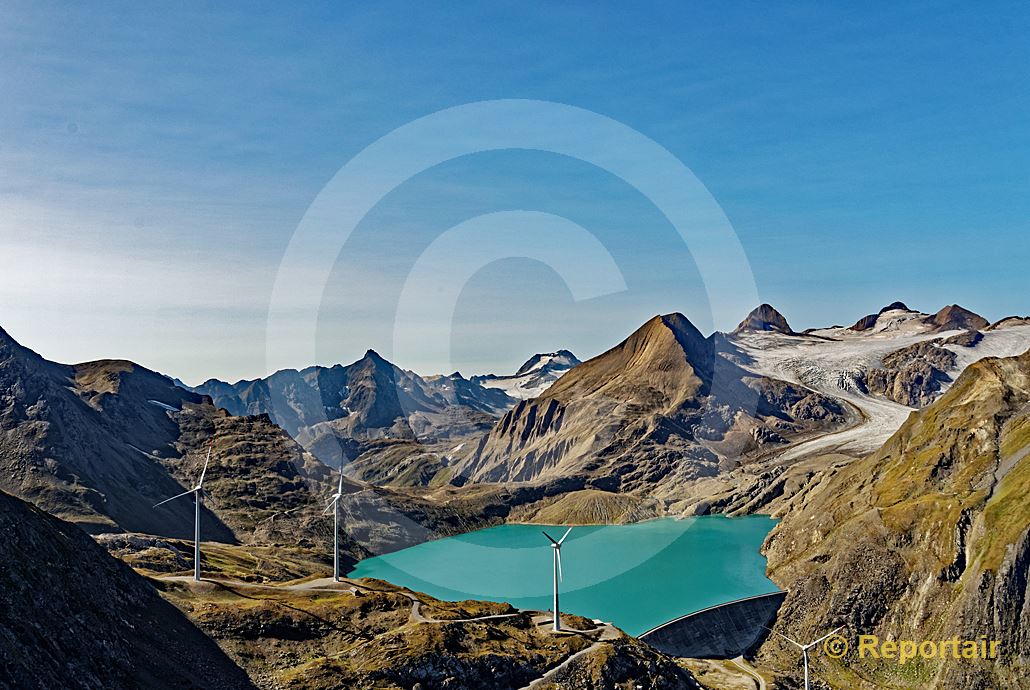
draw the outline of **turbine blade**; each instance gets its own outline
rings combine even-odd
[[[204,466],[197,486],[198,488],[202,487],[203,483],[211,456],[212,451],[213,447],[213,437],[209,443],[208,451]]]
[[[558,542],[550,536],[547,532],[542,530],[542,532],[547,539],[553,544],[557,546]]]
[[[341,461],[339,480],[338,490],[337,495],[342,494],[343,490],[344,479],[343,462]]]
[[[330,511],[335,508],[337,501],[339,497],[337,496],[332,499],[324,510],[322,514],[324,515],[329,514]]]
[[[158,503],[153,506],[155,508],[159,506],[181,497],[194,493],[197,489],[191,489],[189,490],[171,497],[164,500]]]
[[[790,638],[770,628],[765,628],[774,634],[786,640],[796,646],[801,650],[805,650],[806,648],[805,646]]]
[[[569,527],[568,529],[558,542],[559,547],[562,544],[572,531],[573,527]]]
[[[813,647],[819,643],[834,635],[846,626],[841,626],[826,635],[810,643],[810,644],[805,647],[809,648]]]
[[[563,577],[561,555],[560,548],[555,550],[556,552],[556,558],[559,580],[563,582]]]

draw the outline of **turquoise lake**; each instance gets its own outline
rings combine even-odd
[[[674,618],[735,599],[777,591],[777,587],[765,576],[766,561],[758,549],[776,521],[766,516],[740,517],[702,516],[679,520],[664,519],[631,525],[575,527],[561,549],[564,578],[560,590],[562,611],[612,622],[633,636]],[[508,602],[521,609],[550,610],[552,583],[552,550],[541,529],[559,539],[565,528],[522,524],[499,526],[427,543],[359,562],[348,576],[377,578],[451,601],[474,599]]]

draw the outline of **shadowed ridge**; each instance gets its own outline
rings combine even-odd
[[[0,531],[4,536],[4,548],[0,550],[0,571],[3,575],[0,590],[0,678],[19,688],[109,689],[190,687],[226,690],[255,688],[243,671],[209,638],[168,602],[164,601],[147,581],[111,556],[82,531],[0,491]]]

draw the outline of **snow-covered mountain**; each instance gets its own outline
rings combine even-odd
[[[510,376],[500,376],[492,374],[472,377],[472,380],[487,388],[500,389],[510,397],[521,400],[537,397],[566,372],[582,362],[570,351],[562,349],[556,352],[535,354],[521,366],[515,374]]]
[[[924,406],[944,393],[967,366],[987,356],[1016,356],[1030,348],[1030,322],[1012,317],[986,329],[987,319],[954,304],[932,314],[918,312],[897,301],[851,326],[807,330],[800,338],[771,331],[738,332],[731,337],[739,352],[738,363],[754,373],[799,383],[821,393],[842,399],[861,409],[866,421],[844,432],[818,438],[789,450],[784,456],[831,451],[866,453],[878,447],[903,424],[913,409]]]

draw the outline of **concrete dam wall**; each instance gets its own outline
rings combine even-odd
[[[724,659],[737,657],[754,649],[765,636],[786,596],[786,592],[774,592],[731,602],[706,609],[675,619],[642,634],[638,639],[667,654],[679,657]]]

